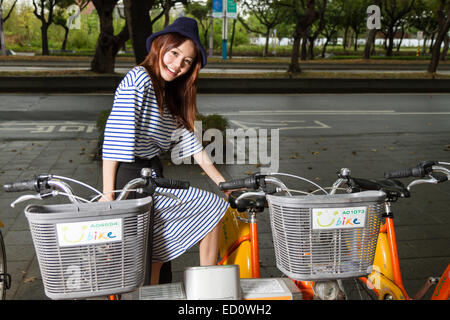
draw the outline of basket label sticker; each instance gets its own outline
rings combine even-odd
[[[350,207],[346,208],[312,208],[312,229],[315,230],[341,229],[345,229],[362,228],[365,226],[366,215],[367,211],[367,207]]]
[[[106,220],[88,221],[81,222],[56,224],[58,243],[60,247],[69,246],[75,246],[97,244],[114,242],[122,240],[122,219],[110,219]]]

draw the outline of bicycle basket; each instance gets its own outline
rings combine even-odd
[[[295,196],[291,197],[270,195],[267,197],[268,201],[277,268],[290,278],[303,281],[335,279],[364,276],[370,273],[373,262],[384,205],[385,193],[381,191],[365,191],[360,193],[346,194]]]
[[[50,205],[28,205],[25,210],[37,256],[46,295],[52,299],[64,299],[83,298],[128,292],[136,289],[141,286],[144,280],[146,248],[148,236],[150,219],[151,197],[134,200],[127,200],[116,202],[105,202],[74,204]]]

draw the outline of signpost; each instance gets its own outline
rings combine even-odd
[[[237,0],[213,0],[213,10],[212,14],[213,18],[223,18],[222,31],[222,58],[227,60],[227,54],[228,24],[227,18],[237,19]]]

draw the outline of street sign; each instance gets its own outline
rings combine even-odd
[[[237,17],[237,0],[213,0],[212,6],[213,12],[213,18],[223,18],[224,14],[223,14],[225,10],[226,13],[226,17],[236,19]],[[225,3],[225,7],[224,9],[224,5]]]
[[[222,18],[223,16],[223,11],[222,0],[213,0],[213,8],[212,6],[213,12],[213,17],[216,18]]]
[[[237,0],[226,0],[227,2],[227,12],[226,14],[227,18],[231,18],[236,19],[237,17]]]

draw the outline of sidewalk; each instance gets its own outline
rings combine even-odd
[[[355,176],[381,179],[389,158],[389,167],[406,167],[425,159],[448,160],[449,152],[444,148],[448,143],[448,135],[438,133],[424,138],[420,135],[412,134],[401,136],[400,143],[390,140],[391,136],[382,136],[378,135],[337,137],[284,137],[280,149],[280,166],[279,171],[303,176],[325,186],[331,185],[336,178],[336,171],[343,167],[350,167]],[[413,294],[421,287],[427,277],[440,275],[448,264],[450,255],[449,236],[450,217],[448,211],[449,183],[436,186],[426,185],[409,200],[401,201],[394,207],[397,226],[397,236],[404,282],[407,290]],[[100,162],[94,161],[91,156],[95,151],[97,140],[78,139],[51,141],[44,140],[10,141],[0,141],[0,184],[27,178],[36,173],[52,173],[76,178],[98,188],[101,186]],[[0,189],[0,204],[3,208],[0,217],[5,226],[2,231],[4,235],[8,260],[8,271],[13,277],[12,287],[7,293],[7,298],[15,300],[33,300],[48,299],[45,295],[27,221],[23,213],[24,203],[13,209],[8,205],[19,195],[15,194],[6,194]],[[261,277],[277,277],[282,274],[276,269],[268,214],[267,210],[259,216],[261,271]],[[196,165],[170,166],[164,161],[166,177],[191,181],[192,186],[202,188],[220,194],[218,189]],[[190,251],[173,261],[173,282],[181,281],[184,267],[198,265],[198,249],[195,245]],[[226,178],[242,177],[259,169],[254,165],[219,165],[218,168]],[[285,181],[293,188],[309,188],[309,186],[291,179]]]

